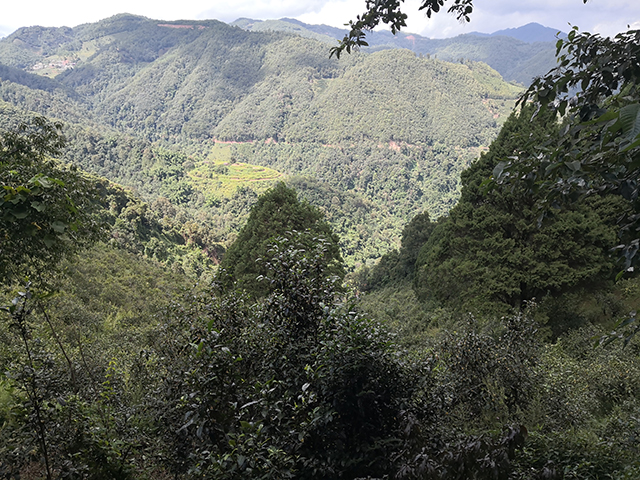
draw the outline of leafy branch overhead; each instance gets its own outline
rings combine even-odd
[[[337,47],[331,48],[331,56],[335,55],[338,59],[344,51],[348,53],[363,46],[368,46],[365,34],[381,24],[388,25],[394,35],[406,26],[407,15],[400,10],[403,0],[366,0],[366,10],[362,15],[358,15],[355,21],[349,21],[350,30],[339,43]],[[461,22],[470,22],[473,11],[473,0],[452,0],[447,12],[455,15],[457,20]],[[418,10],[426,12],[427,19],[441,10],[449,0],[423,0]],[[586,4],[588,0],[581,0]]]

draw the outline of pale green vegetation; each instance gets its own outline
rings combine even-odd
[[[262,193],[274,183],[274,181],[284,179],[283,175],[275,170],[261,166],[232,162],[231,146],[216,144],[211,150],[206,160],[197,162],[187,171],[188,181],[194,189],[202,192],[208,201],[214,202],[224,198],[229,198],[233,196],[237,189],[243,187],[252,189],[257,193]]]

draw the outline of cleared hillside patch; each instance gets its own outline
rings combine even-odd
[[[284,174],[268,167],[243,163],[233,162],[231,154],[231,145],[216,144],[212,149],[206,160],[200,161],[194,164],[194,168],[187,173],[189,183],[193,188],[202,192],[208,200],[218,200],[224,198],[230,198],[241,187],[248,187],[260,194],[273,185],[273,181],[285,179]]]

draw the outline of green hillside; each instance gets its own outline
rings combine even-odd
[[[285,32],[250,32],[218,22],[170,22],[120,15],[72,29],[24,28],[0,43],[0,478],[32,480],[86,479],[91,480],[358,480],[626,480],[640,478],[640,351],[636,313],[640,302],[637,245],[640,114],[637,64],[640,30],[610,40],[572,32],[567,52],[602,51],[603,56],[582,56],[580,68],[545,78],[532,102],[511,113],[518,89],[485,64],[462,59],[453,64],[397,48],[330,59],[327,45]],[[562,118],[546,104],[554,95],[582,83],[583,89]]]
[[[129,15],[119,15],[99,22],[70,29],[23,28],[0,42],[0,99],[13,107],[62,120],[68,137],[67,159],[93,172],[134,188],[150,202],[163,196],[192,216],[228,218],[229,202],[243,204],[247,190],[258,194],[278,179],[303,176],[319,189],[335,191],[336,202],[329,202],[319,193],[302,189],[301,194],[320,201],[342,238],[345,259],[351,268],[373,262],[397,243],[402,225],[417,212],[428,209],[435,217],[446,213],[458,196],[458,174],[494,137],[520,91],[484,64],[472,62],[454,64],[419,57],[407,50],[388,50],[338,59],[329,59],[326,44],[281,32],[250,32],[215,21],[191,22],[165,22]],[[345,210],[347,196],[370,208],[377,221],[372,223]],[[230,242],[237,227],[208,221],[216,242]],[[225,151],[226,160],[217,159],[216,152]],[[216,141],[230,142],[219,151]]]
[[[513,33],[507,30],[501,35],[491,35],[471,33],[444,39],[432,39],[415,34],[400,32],[394,35],[384,30],[367,32],[368,47],[363,47],[363,51],[372,52],[384,49],[408,49],[418,54],[456,63],[462,60],[484,62],[500,73],[505,80],[528,86],[534,78],[544,74],[556,65],[555,56],[555,40],[529,42],[508,35]],[[347,30],[321,25],[311,25],[292,19],[285,18],[278,20],[254,20],[243,18],[230,24],[251,31],[278,31],[294,33],[304,37],[318,40],[332,46],[346,34]],[[523,26],[521,36],[525,37],[527,26]],[[554,33],[553,29],[546,29]]]

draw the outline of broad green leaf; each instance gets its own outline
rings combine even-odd
[[[628,105],[620,109],[619,118],[625,137],[631,140],[640,134],[640,104],[634,104]]]
[[[54,236],[49,234],[48,234],[44,237],[43,241],[48,248],[50,248],[54,245],[56,240]]]
[[[35,209],[36,211],[41,212],[45,210],[46,208],[46,204],[42,202],[36,201],[32,201],[31,203],[31,207]]]
[[[565,162],[565,165],[570,169],[575,172],[579,171],[581,169],[582,165],[583,164],[579,161],[577,160],[575,161],[569,162]]]
[[[548,174],[553,171],[560,167],[563,163],[564,162],[556,162],[548,165],[545,170],[545,174]]]
[[[48,178],[48,177],[45,176],[41,174],[37,174],[28,181],[29,184],[31,184],[45,188],[50,188],[51,184]]]
[[[11,210],[10,213],[17,219],[22,219],[26,218],[29,214],[29,209],[24,205],[19,205],[19,206]]]
[[[53,230],[58,233],[64,233],[65,229],[67,228],[67,224],[58,220],[56,220],[50,224]]]

